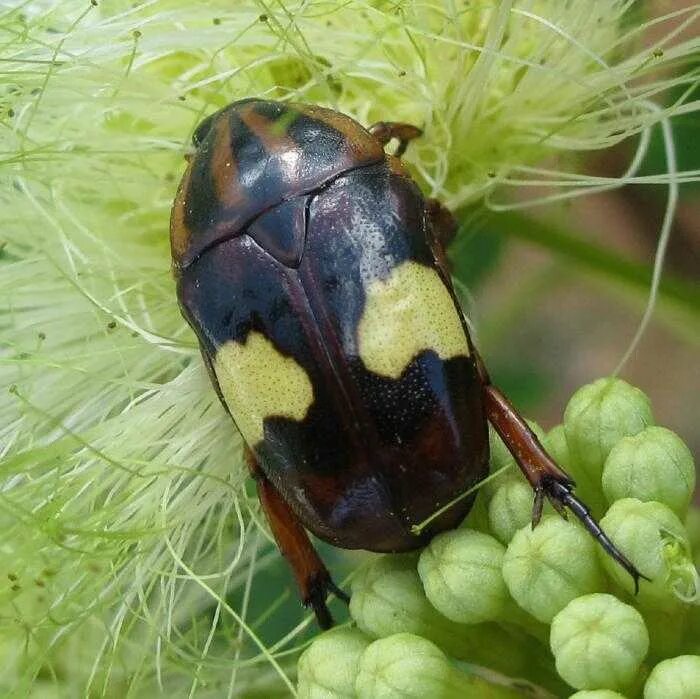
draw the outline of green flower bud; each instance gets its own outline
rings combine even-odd
[[[508,544],[517,531],[531,523],[533,506],[533,491],[529,484],[523,479],[509,479],[501,484],[495,492],[488,506],[488,515],[490,528],[494,535],[504,544]]]
[[[681,439],[673,432],[663,427],[650,426],[635,435],[622,438],[612,449],[605,462],[602,479],[603,492],[610,503],[630,496],[642,501],[656,501],[665,504],[680,517],[684,517],[695,487],[695,466],[691,452]]]
[[[513,458],[505,444],[492,426],[489,425],[490,470],[490,474],[495,474],[502,468],[507,468],[504,472],[489,478],[481,487],[480,491],[487,500],[491,498],[500,485],[513,479],[517,479],[518,473],[518,469]]]
[[[467,529],[462,529],[443,533],[435,537],[419,556],[418,570],[427,598],[437,610],[453,621],[468,624],[497,620],[504,612],[510,601],[501,570],[503,557],[505,549],[498,541],[489,535]]]
[[[411,555],[379,557],[353,580],[350,613],[362,630],[373,637],[384,637],[403,632],[409,632],[429,639],[450,655],[460,660],[482,665],[511,676],[521,676],[536,664],[541,651],[530,654],[528,646],[523,644],[523,637],[506,631],[495,624],[488,623],[466,626],[449,620],[435,610],[426,597],[415,566],[415,557]]]
[[[555,657],[556,668],[563,679],[576,689],[623,689],[633,682],[648,651],[649,641],[648,633],[641,615],[636,609],[623,603],[612,595],[599,593],[580,597],[572,601],[554,617],[551,627],[550,645]]]
[[[489,434],[490,460],[491,470],[494,471],[504,466],[512,463],[512,456],[509,450],[494,428],[489,424],[488,430]]]
[[[651,672],[644,688],[644,699],[696,699],[700,694],[700,655],[684,655],[660,662]]]
[[[535,434],[542,444],[546,441],[546,433],[542,427],[534,420],[527,420],[527,423],[530,428]]]
[[[604,378],[582,387],[573,396],[565,409],[564,422],[566,438],[572,463],[575,467],[575,475],[581,483],[581,494],[590,498],[589,505],[596,514],[604,504],[600,484],[603,465],[613,446],[623,437],[636,434],[653,422],[649,399],[645,394],[620,379]]]
[[[353,580],[349,612],[360,628],[372,637],[383,637],[402,632],[408,632],[424,636],[451,652],[453,642],[460,633],[461,628],[437,613],[426,598],[415,567],[416,557],[410,554],[394,556],[389,555],[378,558]]]
[[[597,472],[591,472],[586,468],[582,467],[572,458],[566,436],[565,426],[561,424],[549,431],[543,444],[555,461],[572,477],[576,485],[576,495],[582,499],[593,510],[601,514],[605,511],[607,505],[602,494],[600,476]]]
[[[507,587],[518,605],[542,622],[548,622],[573,599],[584,594],[604,589],[605,584],[593,539],[578,525],[565,521],[558,516],[544,517],[534,530],[528,525],[517,532],[508,546],[503,563],[503,574]]]
[[[569,699],[625,699],[625,697],[617,692],[611,690],[603,689],[601,690],[584,690],[577,692],[569,697]]]
[[[698,575],[691,559],[689,545],[684,527],[676,515],[665,505],[655,502],[641,502],[637,499],[627,498],[614,503],[601,521],[601,526],[616,545],[650,581],[641,581],[638,599],[640,604],[658,609],[674,609],[679,600],[689,602],[696,600],[700,593],[698,587]],[[601,550],[600,555],[604,566],[609,575],[629,593],[634,593],[634,585],[630,576]]]
[[[571,456],[566,438],[566,434],[564,425],[560,424],[551,429],[546,435],[544,439],[543,444],[555,461],[566,470],[570,469]]]
[[[373,642],[361,657],[355,688],[358,699],[424,699],[428,697],[438,699],[516,699],[520,694],[504,686],[492,685],[480,678],[460,672],[451,666],[446,656],[436,645],[425,639],[409,633],[401,633]]]
[[[355,694],[355,682],[358,670],[358,664],[361,656],[372,640],[358,629],[346,628],[338,628],[325,633],[316,638],[313,642],[301,655],[298,662],[298,698],[303,699],[330,699],[353,698]]]
[[[485,482],[481,489],[489,500],[499,487],[504,483],[512,479],[521,480],[522,477],[516,464],[510,452],[493,427],[489,426],[490,464],[490,472],[493,474],[500,469],[507,466],[508,468],[505,472]],[[542,428],[535,421],[527,420],[529,426],[539,439],[544,442],[546,436]]]
[[[359,699],[390,699],[434,697],[459,697],[459,689],[455,670],[451,667],[444,653],[430,641],[412,634],[401,633],[373,642],[361,658],[356,684],[356,692]]]
[[[459,528],[467,528],[476,530],[485,533],[489,532],[488,508],[487,499],[484,493],[478,492],[472,507],[466,517],[461,524]]]

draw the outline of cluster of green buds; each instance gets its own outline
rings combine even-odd
[[[583,387],[569,401],[562,424],[546,433],[533,424],[538,436],[579,485],[578,490],[615,544],[650,581],[642,581],[638,595],[629,577],[576,522],[565,520],[549,508],[536,528],[531,525],[532,493],[501,441],[492,434],[492,475],[478,497],[482,502],[459,529],[439,534],[419,553],[376,557],[353,577],[350,623],[319,636],[301,656],[298,667],[298,694],[302,699],[339,698],[450,698],[573,697],[580,699],[688,699],[700,697],[700,582],[696,566],[700,552],[700,509],[690,504],[695,486],[695,469],[691,452],[676,434],[654,424],[649,400],[642,392],[619,379],[607,378]]]

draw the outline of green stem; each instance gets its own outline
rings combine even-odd
[[[649,290],[652,274],[651,266],[624,259],[617,253],[587,240],[583,234],[576,234],[557,225],[532,218],[517,212],[501,212],[490,217],[487,224],[490,232],[529,242],[544,248],[565,259],[581,270],[590,272],[606,281],[617,283],[645,297]],[[659,303],[668,310],[679,312],[697,328],[700,320],[700,287],[666,273],[661,281],[659,292]],[[695,339],[700,339],[700,332],[686,328]]]
[[[445,686],[445,697],[451,699],[493,699],[522,699],[528,695],[522,688],[516,689],[506,684],[496,684],[476,675],[469,674],[453,669]]]

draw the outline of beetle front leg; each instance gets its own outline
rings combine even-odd
[[[331,592],[348,604],[349,596],[335,585],[328,571],[313,546],[307,533],[291,509],[274,486],[265,475],[252,453],[246,449],[246,458],[252,475],[256,482],[258,496],[279,549],[290,565],[296,580],[304,606],[312,608],[321,629],[329,629],[334,622],[326,603],[326,596]]]
[[[430,224],[429,229],[431,238],[430,242],[436,261],[446,276],[449,277],[449,265],[446,253],[446,248],[455,236],[459,226],[457,220],[448,208],[441,203],[438,199],[432,198],[426,200],[426,215]]]
[[[422,135],[422,130],[415,126],[407,123],[397,122],[386,122],[382,121],[369,126],[368,131],[384,146],[394,139],[398,140],[398,146],[394,154],[395,157],[401,157],[405,152],[410,141]]]
[[[573,494],[575,483],[556,463],[546,451],[537,437],[503,393],[492,384],[480,357],[476,355],[482,386],[482,396],[487,417],[509,450],[533,489],[535,494],[533,509],[532,526],[536,526],[541,516],[543,501],[546,496],[557,511],[566,518],[566,509],[572,512],[609,555],[633,577],[637,592],[640,578],[649,579],[638,571],[632,562],[620,552],[602,529],[585,504]]]

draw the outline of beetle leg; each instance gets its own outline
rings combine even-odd
[[[258,496],[274,537],[282,554],[290,564],[296,580],[304,606],[313,608],[318,624],[323,629],[329,629],[334,622],[326,603],[326,596],[331,592],[348,604],[349,596],[335,585],[328,571],[313,546],[307,533],[291,509],[271,482],[267,478],[250,450],[246,450],[246,458],[252,475],[256,482]]]
[[[637,592],[640,578],[649,579],[638,571],[634,564],[626,558],[604,532],[585,504],[573,494],[575,483],[554,461],[546,451],[534,433],[505,396],[492,384],[480,357],[476,355],[482,385],[483,397],[487,417],[502,439],[535,492],[535,499],[533,509],[533,527],[537,524],[541,512],[543,497],[547,497],[560,514],[566,508],[573,513],[610,556],[620,564],[632,577]]]
[[[445,249],[453,239],[458,231],[459,225],[457,220],[449,209],[445,206],[436,198],[430,198],[426,200],[426,212],[431,224],[434,245],[443,257],[445,256]]]
[[[459,227],[456,219],[450,211],[438,199],[430,198],[426,200],[426,215],[430,224],[428,227],[431,247],[437,263],[447,278],[450,277],[450,267],[446,253],[447,245],[452,241]]]
[[[384,146],[394,139],[398,140],[398,147],[393,155],[400,158],[405,152],[409,142],[423,134],[421,129],[411,124],[399,122],[386,122],[382,121],[369,126],[368,131]]]

